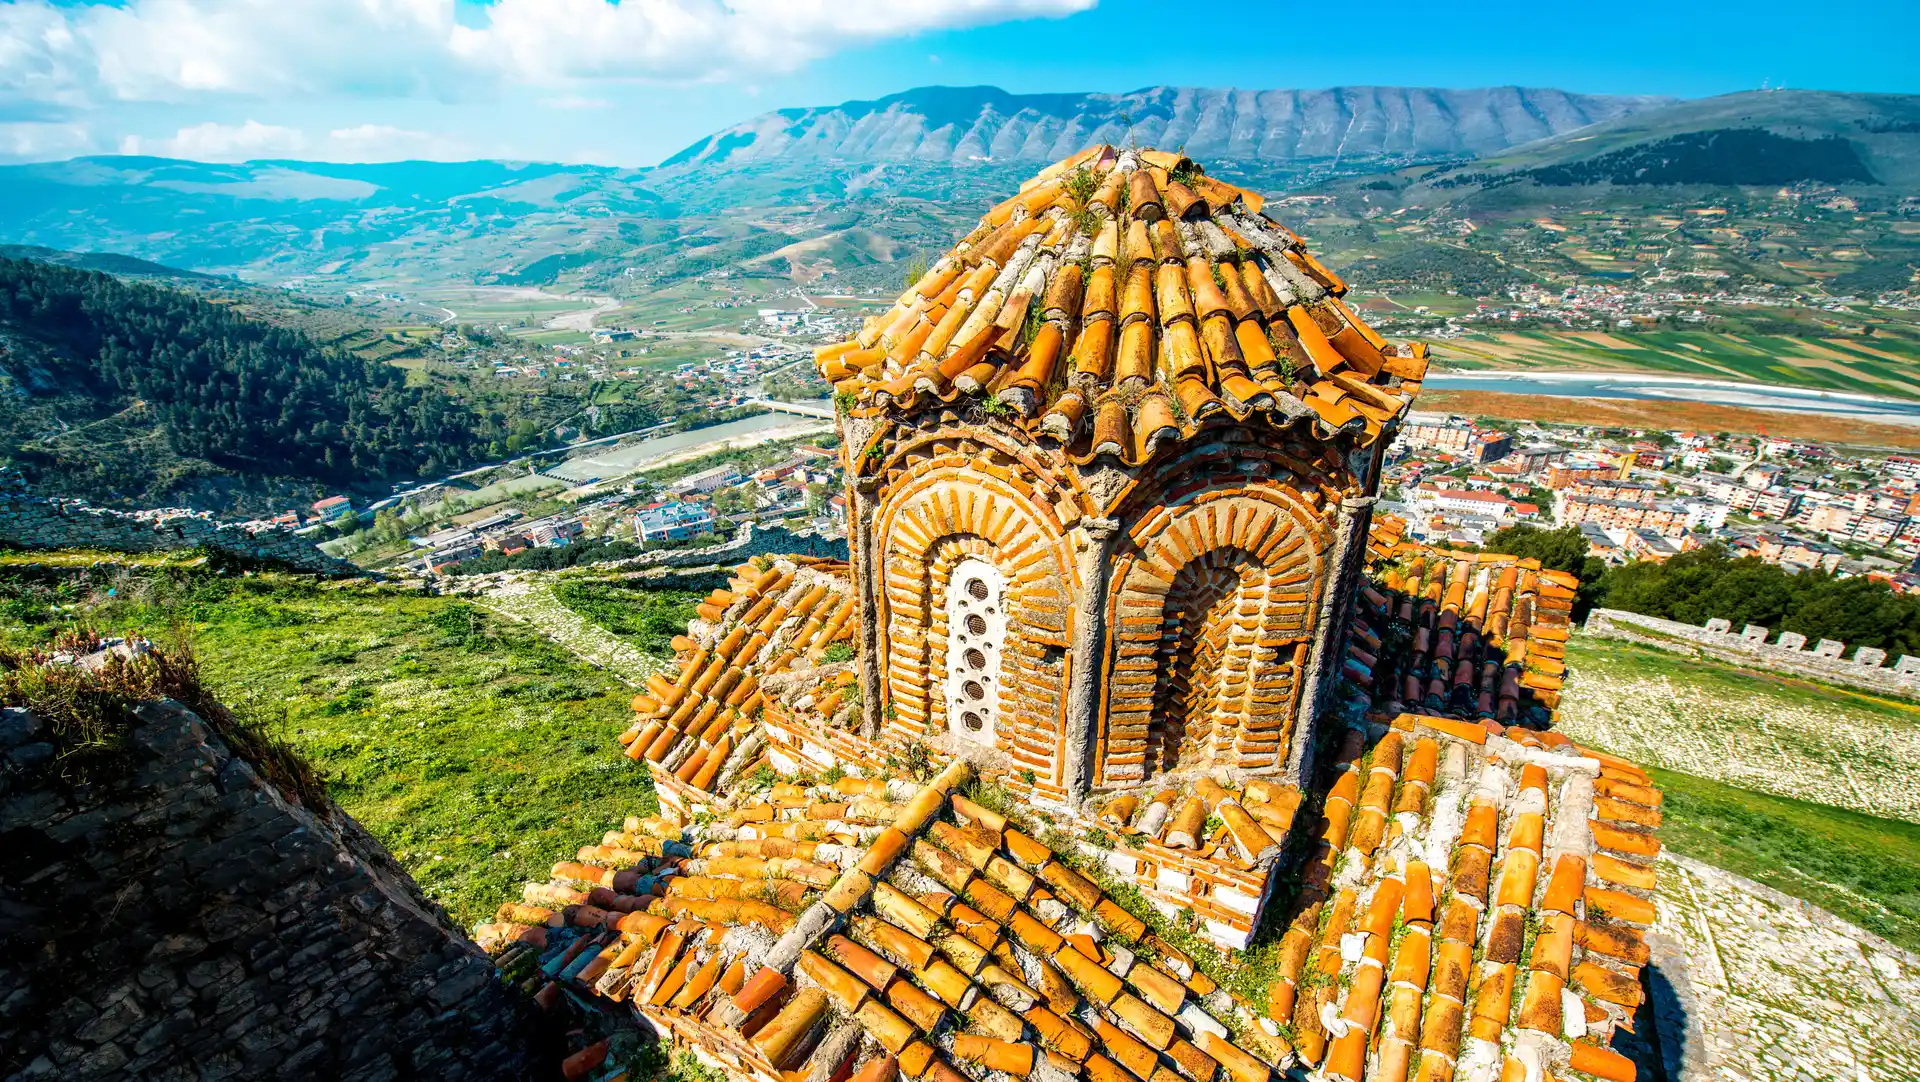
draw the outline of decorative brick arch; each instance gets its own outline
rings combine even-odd
[[[1105,687],[1096,743],[1094,785],[1125,785],[1143,780],[1166,768],[1274,770],[1285,764],[1323,595],[1335,571],[1325,558],[1333,527],[1332,487],[1318,470],[1273,448],[1240,448],[1202,453],[1219,472],[1209,473],[1207,461],[1174,463],[1135,488],[1109,581]]]
[[[910,740],[947,731],[948,588],[955,569],[969,558],[987,561],[1005,578],[1005,629],[1001,649],[995,745],[1036,776],[1043,788],[1058,789],[1065,727],[1066,652],[1073,634],[1071,600],[1079,585],[1076,569],[1056,507],[1073,499],[1061,486],[1035,484],[1035,476],[1002,448],[952,438],[928,441],[892,458],[875,516],[874,537],[882,577],[878,611],[884,704],[890,734]]]

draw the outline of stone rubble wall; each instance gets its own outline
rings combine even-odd
[[[246,560],[280,564],[299,571],[332,576],[362,576],[365,572],[348,561],[322,553],[310,540],[284,528],[254,530],[237,524],[219,523],[185,513],[162,518],[144,519],[129,513],[100,508],[77,501],[52,499],[0,488],[0,544],[35,550],[84,548],[133,553],[214,550]]]
[[[793,531],[781,524],[765,525],[745,522],[730,541],[716,546],[655,551],[597,566],[605,568],[693,568],[736,565],[753,556],[789,555],[831,559],[845,562],[850,559],[847,539],[826,537],[810,531]]]
[[[1619,610],[1595,609],[1588,615],[1582,631],[1594,637],[1628,641],[1694,656],[1702,655],[1760,670],[1815,679],[1887,694],[1920,699],[1920,658],[1902,654],[1888,667],[1886,651],[1862,646],[1846,657],[1846,644],[1825,638],[1809,649],[1804,635],[1783,631],[1773,643],[1767,641],[1770,629],[1749,624],[1737,635],[1725,619],[1710,620],[1702,627]]]
[[[336,808],[320,816],[288,801],[195,715],[169,700],[136,707],[128,762],[98,765],[91,781],[67,777],[39,720],[20,708],[0,709],[0,1066],[0,1078],[15,1080],[345,1079],[360,1082],[404,1078],[498,1080],[539,1078],[541,1038],[528,1003],[498,979],[490,962],[420,891],[378,843]]]

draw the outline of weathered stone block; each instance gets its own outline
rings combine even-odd
[[[1894,669],[1895,673],[1903,675],[1914,674],[1920,674],[1920,657],[1909,655],[1902,655],[1897,659]]]
[[[134,1077],[164,1080],[340,1077],[374,1063],[366,1077],[427,1077],[498,1080],[532,1078],[532,1013],[499,981],[485,956],[451,926],[366,834],[335,810],[329,819],[288,803],[193,716],[172,706],[147,705],[128,745],[137,760],[129,770],[76,788],[49,765],[4,770],[10,790],[0,797],[0,832],[7,835],[8,874],[1,882],[0,956],[26,960],[0,972],[0,1046],[18,1067],[10,1077]],[[0,720],[16,762],[41,733],[20,711],[7,711]],[[32,882],[32,905],[19,895],[20,882]],[[367,911],[367,898],[393,900]]]
[[[1815,655],[1836,660],[1843,656],[1845,649],[1845,642],[1823,638],[1819,640],[1814,651]]]
[[[1806,635],[1794,632],[1782,632],[1776,644],[1779,648],[1784,650],[1799,651],[1803,650],[1807,642]]]
[[[1705,623],[1704,627],[1707,632],[1714,634],[1726,634],[1731,632],[1731,621],[1723,618],[1712,618]]]
[[[1869,647],[1861,647],[1856,649],[1853,659],[1854,663],[1863,667],[1876,669],[1881,667],[1886,660],[1887,654],[1885,650]]]
[[[1746,624],[1741,633],[1742,639],[1748,642],[1758,644],[1766,642],[1771,630],[1761,625]]]

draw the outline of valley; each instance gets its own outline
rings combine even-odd
[[[1809,17],[1784,5],[1367,7],[1324,29],[1277,5],[1186,11],[1136,0],[463,0],[302,4],[223,0],[0,0],[0,1082],[390,1082],[1920,1082],[1920,94],[1913,11],[1881,3]]]

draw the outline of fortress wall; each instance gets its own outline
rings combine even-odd
[[[1691,656],[1705,656],[1764,671],[1811,678],[1885,694],[1920,699],[1920,659],[1901,654],[1888,665],[1886,652],[1869,646],[1848,650],[1846,644],[1831,639],[1809,644],[1804,636],[1785,631],[1769,643],[1770,629],[1751,624],[1736,634],[1725,619],[1710,620],[1702,627],[1619,610],[1595,609],[1588,616],[1582,630],[1593,637],[1630,641]]]
[[[336,808],[320,815],[287,801],[198,717],[170,700],[136,707],[127,761],[98,765],[87,780],[67,776],[39,720],[20,708],[0,709],[0,1075],[10,1079],[351,1079],[359,1082],[412,1077],[477,1080],[533,1078],[537,1037],[530,1007],[497,978],[489,960],[426,898],[379,844]]]
[[[38,497],[15,491],[0,490],[0,543],[35,550],[86,548],[133,553],[210,549],[248,560],[282,564],[299,571],[334,576],[356,576],[366,574],[350,562],[322,553],[311,541],[286,529],[251,530],[236,524],[218,523],[185,514],[157,520],[144,520],[127,513],[95,507],[79,502]]]

